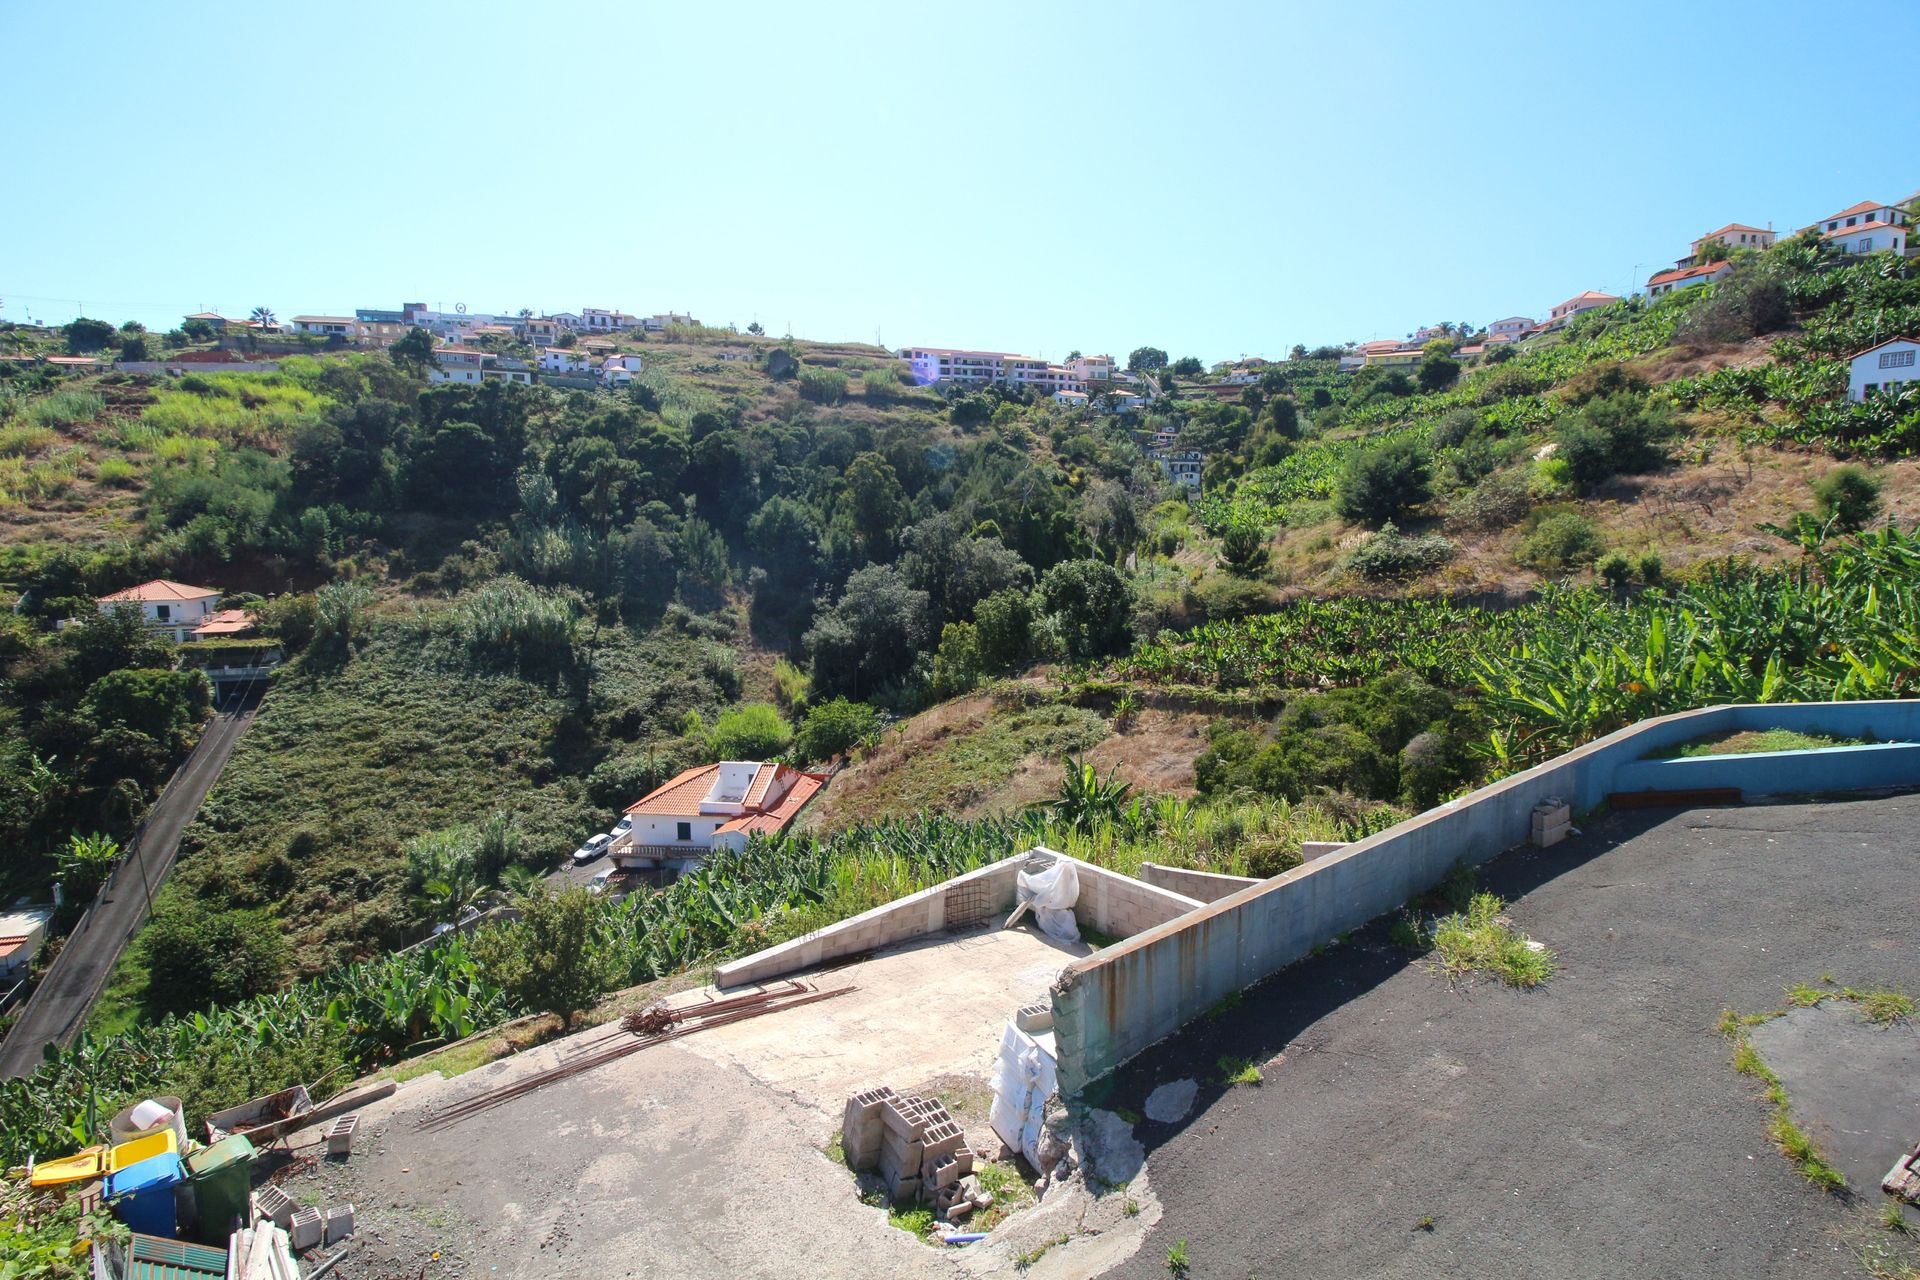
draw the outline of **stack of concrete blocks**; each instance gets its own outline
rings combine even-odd
[[[850,1167],[858,1171],[868,1171],[876,1168],[879,1161],[882,1133],[881,1106],[897,1096],[891,1086],[883,1086],[853,1095],[848,1100],[843,1118],[842,1145],[846,1161]]]
[[[1531,814],[1531,843],[1537,847],[1546,848],[1556,844],[1568,836],[1571,824],[1571,810],[1567,802],[1551,797],[1535,805]]]
[[[886,1100],[880,1108],[882,1130],[878,1169],[891,1200],[899,1201],[916,1198],[920,1194],[922,1167],[926,1149],[923,1138],[936,1119],[933,1109],[938,1107],[938,1118],[950,1119],[943,1105],[911,1094]]]

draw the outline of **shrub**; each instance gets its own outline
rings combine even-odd
[[[476,661],[531,667],[557,665],[570,657],[575,610],[569,601],[544,593],[517,577],[496,578],[470,595],[456,612],[455,630],[463,646]]]
[[[138,469],[132,462],[118,458],[105,458],[96,465],[95,478],[99,483],[117,487],[132,487],[136,482],[139,474]]]
[[[1623,553],[1615,551],[1607,554],[1599,559],[1595,567],[1597,575],[1614,591],[1622,591],[1631,584],[1634,576],[1634,563]]]
[[[763,760],[783,753],[792,741],[793,731],[776,707],[769,703],[748,703],[722,712],[706,735],[707,746],[715,757],[722,760]]]
[[[139,937],[149,977],[140,1001],[149,1014],[188,1013],[214,1005],[232,1004],[277,988],[292,954],[285,931],[262,912],[209,910],[200,903],[163,904]]]
[[[1419,441],[1404,435],[1370,449],[1360,450],[1349,456],[1337,481],[1336,506],[1341,516],[1359,523],[1378,525],[1399,516],[1406,508],[1426,501],[1430,495],[1430,457]]]
[[[1823,522],[1831,520],[1836,529],[1854,532],[1869,523],[1882,509],[1881,482],[1862,467],[1850,464],[1834,468],[1812,484],[1818,515]]]
[[[881,728],[879,716],[872,706],[839,697],[809,710],[794,741],[794,755],[805,761],[823,761],[869,744],[877,738]]]
[[[1530,488],[1526,480],[1517,473],[1490,475],[1452,505],[1449,515],[1450,522],[1467,529],[1495,530],[1507,527],[1525,517],[1532,505]]]
[[[1663,560],[1657,552],[1647,551],[1637,561],[1637,572],[1642,581],[1650,586],[1658,586],[1664,579],[1664,569]]]
[[[1596,526],[1586,517],[1575,511],[1564,510],[1544,515],[1520,541],[1514,556],[1521,563],[1545,572],[1561,572],[1593,563],[1604,550],[1604,541]]]
[[[1415,577],[1432,570],[1447,562],[1455,553],[1454,545],[1446,538],[1436,535],[1408,536],[1400,534],[1390,520],[1346,558],[1347,567],[1370,579],[1402,579]]]
[[[801,397],[813,403],[827,405],[838,405],[846,399],[848,387],[848,377],[838,370],[808,367],[801,370],[798,377],[798,386]]]
[[[1133,592],[1126,578],[1112,566],[1102,561],[1083,559],[1063,562],[1046,571],[1038,590],[1042,611],[1056,624],[1069,657],[1078,661],[1117,652],[1127,647]]]
[[[1666,461],[1664,442],[1673,430],[1671,410],[1627,391],[1590,400],[1562,423],[1556,433],[1556,458],[1564,463],[1574,484],[1586,492],[1618,473],[1635,474],[1653,470]]]
[[[1786,288],[1781,282],[1749,272],[1714,285],[1712,295],[1691,305],[1675,324],[1674,340],[1677,345],[1698,347],[1741,341],[1783,327],[1791,316]]]

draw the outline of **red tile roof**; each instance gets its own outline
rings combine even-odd
[[[1824,222],[1855,215],[1865,212],[1882,208],[1891,207],[1879,202],[1869,201],[1863,201],[1819,220]]]
[[[716,835],[732,831],[755,832],[772,835],[785,829],[826,782],[823,775],[802,772],[793,782],[787,793],[777,805],[758,814],[744,815],[733,819],[716,829]]]
[[[743,800],[744,812],[720,825],[714,834],[737,832],[776,834],[785,828],[825,783],[825,775],[800,771],[784,765],[764,763],[759,766]],[[624,810],[631,815],[698,816],[701,802],[707,796],[721,767],[719,763],[688,769]],[[761,807],[776,777],[791,776],[792,782],[776,804],[768,808]]]
[[[99,602],[143,602],[182,601],[202,598],[220,594],[216,589],[192,586],[169,580],[157,579],[101,597]]]
[[[1701,237],[1695,243],[1721,236],[1728,233],[1754,233],[1764,235],[1774,234],[1768,230],[1744,224],[1728,224],[1722,228],[1712,231]]]
[[[227,635],[236,635],[252,629],[256,623],[244,608],[221,609],[212,614],[191,632],[194,638]]]
[[[1722,261],[1713,263],[1666,270],[1655,274],[1648,281],[1649,287],[1670,282],[1675,282],[1699,276],[1708,276],[1732,271],[1732,266],[1729,262]]]
[[[1842,238],[1859,233],[1883,229],[1904,231],[1909,229],[1904,225],[1875,220],[1851,226],[1838,228],[1823,233],[1823,238]]]
[[[719,769],[719,764],[694,767],[681,773],[626,809],[627,814],[641,814],[685,815],[698,813],[700,801],[706,796]]]

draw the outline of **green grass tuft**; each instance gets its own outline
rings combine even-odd
[[[1464,911],[1441,917],[1434,921],[1430,935],[1442,969],[1456,975],[1476,971],[1491,973],[1508,985],[1527,990],[1548,981],[1558,966],[1553,952],[1533,944],[1502,915],[1506,904],[1494,894],[1476,893]]]
[[[1222,1074],[1222,1083],[1226,1085],[1257,1085],[1263,1082],[1262,1072],[1249,1058],[1233,1056],[1224,1056],[1218,1059],[1217,1065]]]

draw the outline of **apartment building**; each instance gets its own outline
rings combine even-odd
[[[1002,383],[1018,387],[1028,387],[1050,395],[1056,391],[1083,391],[1085,379],[1076,375],[1071,367],[1051,364],[1042,359],[1012,353],[944,348],[906,348],[899,352],[900,357],[908,361],[916,383],[923,386],[947,382],[978,384]],[[1098,357],[1105,362],[1106,371],[1111,374],[1111,358]]]
[[[1775,233],[1769,228],[1764,229],[1743,224],[1729,224],[1719,229],[1708,233],[1691,242],[1689,261],[1697,258],[1706,244],[1717,241],[1731,248],[1767,249],[1774,243]],[[1680,266],[1688,265],[1684,262],[1675,265]]]

